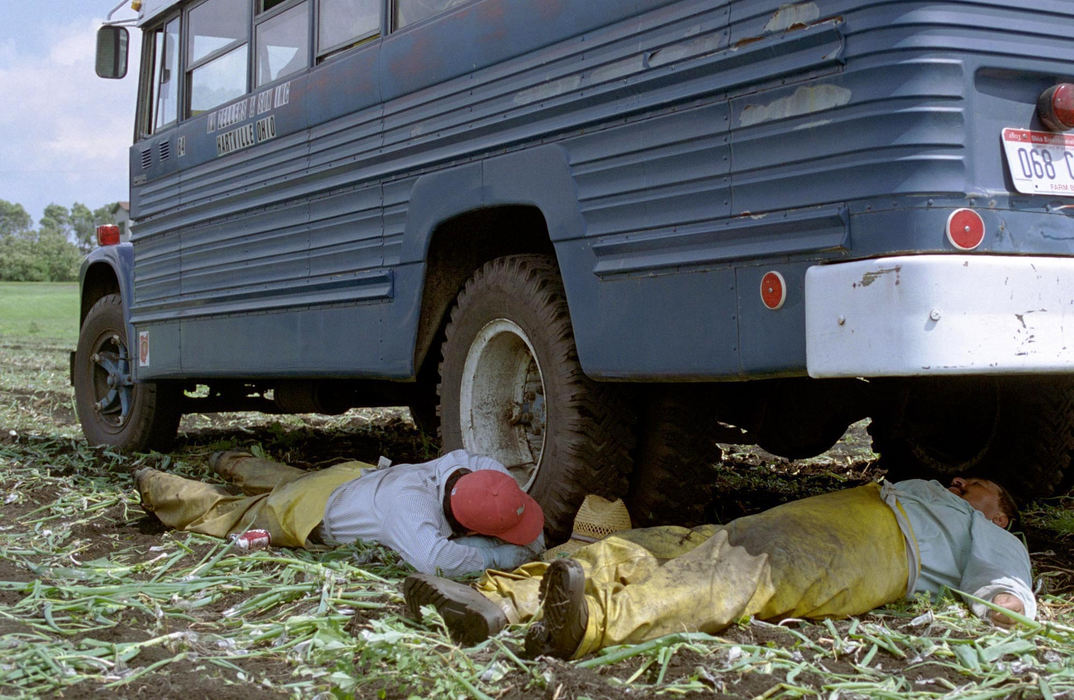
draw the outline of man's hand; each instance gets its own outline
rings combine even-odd
[[[1024,614],[1024,608],[1021,600],[1017,597],[1008,593],[998,593],[993,597],[991,602],[996,605],[1019,614]],[[1014,626],[1015,620],[1000,611],[992,610],[990,613],[990,618],[993,624],[1004,627]]]

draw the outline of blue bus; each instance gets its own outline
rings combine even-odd
[[[1025,5],[996,0],[530,0],[138,0],[118,7],[98,35],[97,70],[103,78],[126,74],[129,25],[141,32],[140,81],[130,165],[132,240],[117,244],[107,229],[81,269],[81,336],[71,362],[79,415],[88,441],[130,450],[168,447],[183,413],[231,410],[337,413],[356,406],[403,405],[449,449],[462,447],[499,458],[546,508],[551,533],[563,534],[584,494],[626,495],[637,523],[701,517],[722,442],[751,442],[791,459],[824,452],[854,422],[870,416],[874,447],[892,476],[988,474],[1026,495],[1056,492],[1074,476],[1074,46],[1074,2],[1045,0]]]

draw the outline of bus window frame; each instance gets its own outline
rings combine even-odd
[[[313,44],[314,64],[316,65],[336,57],[351,49],[368,44],[385,35],[389,21],[387,15],[394,0],[375,0],[374,4],[378,7],[378,21],[376,26],[372,31],[351,37],[335,44],[321,48],[320,40],[321,0],[313,0],[314,13],[313,18]]]
[[[157,116],[159,111],[160,79],[160,70],[164,67],[157,64],[158,52],[165,55],[164,46],[167,35],[167,27],[174,22],[180,23],[177,35],[181,45],[183,40],[184,20],[180,11],[162,17],[150,27],[143,28],[135,125],[135,141],[139,141],[176,126],[185,118],[180,112],[180,106],[184,104],[183,55],[183,46],[177,47],[175,73],[173,77],[175,94],[175,112],[167,122],[157,125]]]
[[[139,70],[138,96],[136,110],[134,141],[136,142],[154,135],[155,104],[158,86],[156,72],[157,36],[163,36],[164,30],[164,22],[157,25],[143,30],[141,40],[141,52]]]
[[[353,49],[365,46],[393,32],[395,0],[375,0],[379,17],[376,27],[366,34],[357,35],[335,45],[323,49],[319,46],[320,0],[285,0],[267,10],[260,10],[261,0],[248,0],[246,21],[247,33],[245,40],[236,40],[203,56],[196,62],[189,62],[190,13],[212,0],[200,0],[186,4],[181,4],[171,12],[160,16],[142,28],[142,42],[139,72],[138,102],[134,128],[134,141],[141,141],[201,115],[192,113],[190,102],[193,71],[245,44],[247,48],[246,70],[244,96],[256,91],[257,26],[292,8],[305,4],[308,10],[309,38],[306,71]],[[156,126],[160,86],[157,63],[158,39],[165,41],[167,25],[179,21],[177,55],[176,112],[166,123]],[[274,81],[268,81],[262,86],[290,79],[305,71],[296,71]],[[405,26],[410,27],[444,15],[445,11]],[[474,0],[467,0],[451,10],[471,4]]]
[[[192,108],[191,101],[193,93],[193,76],[195,71],[226,55],[232,51],[245,45],[246,49],[246,73],[242,95],[248,95],[252,90],[252,50],[254,25],[253,20],[257,0],[246,0],[247,13],[245,18],[246,34],[244,40],[235,40],[200,57],[198,61],[188,62],[192,37],[190,16],[196,9],[214,0],[201,0],[189,4],[182,9],[183,20],[180,30],[182,47],[181,58],[183,97],[182,119],[196,118],[222,104],[226,104],[239,97],[225,100],[195,114]]]
[[[286,0],[267,10],[257,10],[262,0],[254,0],[253,24],[251,30],[251,48],[248,69],[248,74],[252,82],[248,92],[259,89],[276,82],[291,78],[310,69],[314,64],[314,58],[316,34],[314,23],[317,19],[314,0]],[[259,82],[258,65],[260,44],[258,30],[262,25],[291,10],[302,5],[306,5],[306,59],[304,68],[276,78]]]
[[[454,5],[447,7],[405,24],[399,24],[398,17],[398,8],[401,0],[387,0],[389,13],[388,19],[389,31],[393,33],[397,31],[405,30],[411,27],[422,25],[436,18],[440,18],[450,13],[471,5],[475,4],[478,0],[460,0]]]

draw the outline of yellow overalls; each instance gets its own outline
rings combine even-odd
[[[908,568],[905,540],[890,507],[881,498],[878,484],[868,485],[796,501],[719,526],[708,525],[697,528],[661,527],[621,532],[578,550],[572,557],[580,561],[586,573],[585,594],[589,612],[587,630],[574,658],[582,657],[606,646],[639,642],[678,631],[718,632],[737,619],[752,616],[762,619],[839,617],[863,613],[906,595]],[[548,565],[537,561],[509,573],[489,571],[477,582],[477,589],[502,607],[511,623],[526,622],[538,613],[538,585]]]

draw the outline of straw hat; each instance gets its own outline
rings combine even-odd
[[[612,502],[599,496],[591,494],[586,496],[574,519],[571,537],[567,542],[547,550],[542,557],[545,561],[552,561],[558,558],[569,557],[577,550],[612,534],[632,528],[628,510],[621,498]]]

